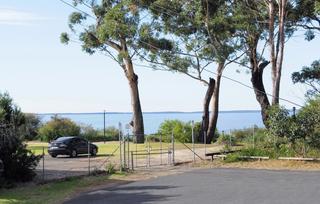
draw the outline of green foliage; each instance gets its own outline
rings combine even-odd
[[[79,136],[80,134],[80,130],[81,130],[80,126],[71,120],[67,118],[63,118],[56,115],[51,118],[51,120],[44,124],[39,130],[39,134],[42,140],[48,142],[53,140],[62,136]]]
[[[6,182],[21,181],[28,181],[32,179],[35,175],[34,171],[37,165],[40,158],[39,156],[35,156],[32,152],[28,150],[22,141],[25,135],[27,135],[26,126],[27,126],[25,116],[20,110],[13,102],[12,98],[7,93],[3,94],[0,93],[0,159],[3,163],[4,167],[4,171],[3,175],[6,181]]]
[[[68,44],[70,40],[68,33],[61,33],[60,38],[60,42],[63,44]]]
[[[239,155],[240,154],[234,153],[232,154],[228,154],[225,159],[224,161],[225,163],[229,163],[241,161],[241,159]]]
[[[161,134],[164,141],[166,142],[170,142],[172,133],[173,133],[174,137],[177,142],[181,142],[188,143],[192,142],[192,129],[191,122],[187,122],[187,123],[177,120],[165,120],[160,126],[158,132],[158,134]],[[200,125],[195,124],[194,133],[196,139],[198,134]]]
[[[267,133],[270,135],[278,137],[291,137],[291,128],[292,126],[291,119],[289,116],[289,111],[282,107],[277,106],[273,106],[269,108],[268,113],[268,119],[267,123],[268,125],[268,129]]]
[[[81,136],[92,142],[109,141],[117,141],[119,137],[119,130],[116,128],[112,126],[111,127],[107,127],[105,131],[105,137],[103,130],[97,130],[92,127],[93,126],[87,125],[81,125],[81,131],[80,136]]]
[[[236,142],[243,142],[252,143],[254,138],[255,141],[260,141],[260,142],[264,140],[266,136],[265,134],[265,130],[264,128],[260,128],[256,126],[255,125],[253,130],[253,128],[247,128],[236,130],[231,131],[231,133],[235,138]]]
[[[233,146],[236,145],[236,137],[234,135],[228,134],[222,134],[218,137],[217,142],[218,144],[223,145]]]
[[[293,84],[294,83],[301,83],[306,85],[311,88],[307,91],[306,95],[309,96],[314,96],[318,94],[320,94],[320,60],[317,60],[313,62],[310,67],[308,67],[304,66],[300,72],[294,72],[291,77],[292,77]]]
[[[110,175],[115,173],[116,172],[115,167],[116,166],[112,163],[108,163],[106,166],[106,173]]]
[[[274,143],[274,146],[280,155],[284,152],[291,152],[286,149],[291,147],[297,154],[301,154],[305,155],[308,148],[313,148],[320,149],[320,98],[315,99],[311,100],[302,108],[298,112],[295,116],[290,116],[287,110],[283,108],[279,107],[274,107],[270,109],[268,122],[269,126],[267,133],[270,139],[268,144]],[[298,147],[302,144],[303,148]]]
[[[28,113],[29,114],[25,114],[25,122],[24,126],[25,130],[24,139],[27,140],[34,140],[38,139],[39,129],[41,125],[41,121],[39,117],[38,116],[34,114]]]

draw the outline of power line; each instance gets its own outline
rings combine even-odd
[[[275,96],[271,94],[260,90],[256,90],[256,89],[244,83],[230,77],[229,77],[222,75],[221,76],[221,77],[227,79],[250,89],[255,90],[268,96],[274,97]],[[89,14],[85,12],[71,4],[66,2],[63,0],[58,0],[69,6],[77,10],[82,13],[91,17],[92,18],[96,19],[96,18]],[[204,58],[194,55],[188,53],[172,52],[170,53],[175,54],[177,54],[189,56],[204,60],[209,60],[205,58]],[[303,106],[296,103],[287,99],[279,97],[277,97],[278,99],[289,103],[295,105],[299,107],[303,107]],[[136,39],[139,41],[156,49],[160,50],[162,49],[158,47],[147,42],[145,42],[139,39]],[[203,70],[215,75],[219,75],[217,73],[204,68]],[[144,65],[142,65],[134,64],[138,66],[148,67],[153,69],[155,68],[150,66]],[[163,8],[161,9],[172,11],[172,10],[159,6],[155,4],[158,8]],[[174,16],[167,13],[165,14],[167,14],[173,17]],[[177,12],[173,11],[174,13],[178,14]],[[145,15],[144,18],[146,17]]]

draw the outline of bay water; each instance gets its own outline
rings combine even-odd
[[[250,128],[254,125],[259,127],[263,127],[263,124],[260,111],[220,111],[217,126],[219,132],[223,131],[227,132],[235,129]],[[175,119],[187,122],[191,121],[200,122],[202,118],[202,112],[143,112],[144,119],[145,133],[148,134],[152,134],[157,132],[160,124],[166,120],[175,120]],[[50,120],[52,116],[57,115],[61,117],[69,118],[79,124],[91,125],[93,127],[97,129],[103,129],[104,125],[104,112],[98,113],[52,113],[38,114],[43,122],[46,122]],[[117,127],[120,122],[123,128],[130,122],[132,117],[132,113],[106,112],[105,115],[105,123],[106,127],[112,126]]]

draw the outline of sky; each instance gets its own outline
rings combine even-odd
[[[123,72],[117,64],[105,56],[98,53],[90,56],[82,51],[79,44],[72,43],[67,46],[60,43],[59,37],[62,32],[70,31],[67,24],[69,14],[75,11],[58,0],[0,0],[0,92],[8,92],[20,108],[25,112],[41,113],[84,112],[100,112],[104,110],[108,112],[131,112],[131,105],[128,84]],[[139,87],[141,104],[143,112],[172,111],[201,111],[206,87],[201,83],[181,74],[153,70],[141,67],[134,67],[139,77]],[[310,65],[313,60],[319,59],[320,47],[319,39],[307,43],[300,33],[287,43],[285,50],[285,56],[282,75],[281,90],[281,97],[301,105],[305,103],[305,87],[300,85],[293,85],[291,81],[291,73],[300,70],[302,66]],[[252,90],[226,79],[222,79],[220,94],[220,110],[260,110]],[[229,65],[225,71],[224,75],[238,80],[250,86],[250,75],[236,65]],[[270,66],[265,71],[264,79],[267,92],[271,93],[271,85]],[[289,109],[295,106],[284,101],[279,102]],[[207,69],[214,71],[216,67],[212,66]],[[236,73],[239,68],[242,73]]]

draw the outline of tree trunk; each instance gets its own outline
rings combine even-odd
[[[214,88],[214,92],[211,100],[212,106],[211,116],[210,118],[209,125],[207,133],[206,143],[209,144],[214,140],[216,139],[215,136],[215,134],[217,123],[219,111],[219,96],[221,79],[224,66],[224,62],[220,63],[219,63],[217,71],[216,83]]]
[[[209,107],[212,96],[214,91],[215,85],[215,80],[212,78],[210,78],[206,94],[204,99],[203,112],[201,127],[198,138],[198,142],[203,143],[204,141],[204,137],[206,134],[208,130],[209,122]]]
[[[133,127],[133,133],[135,137],[136,135],[137,141],[135,142],[140,143],[144,143],[144,129],[143,116],[140,102],[138,86],[138,77],[134,72],[132,78],[128,78],[129,82],[131,98],[132,109],[133,111],[133,115],[132,119],[131,124]]]
[[[269,100],[265,91],[264,85],[263,82],[263,72],[264,68],[268,65],[268,62],[264,62],[266,63],[261,63],[258,67],[254,68],[251,73],[252,75],[251,80],[254,90],[256,97],[256,99],[260,105],[261,109],[261,113],[263,122],[266,127],[267,127],[267,120],[268,118],[267,111],[270,106]]]
[[[259,37],[261,35],[255,35],[252,39],[249,50],[249,56],[251,68],[251,80],[254,90],[255,96],[256,94],[256,99],[258,102],[261,108],[261,113],[263,122],[266,127],[268,126],[267,124],[268,114],[267,116],[267,111],[270,106],[269,100],[263,84],[263,73],[264,69],[270,62],[266,61],[259,64],[258,62],[257,49]]]
[[[133,134],[136,138],[136,142],[139,143],[144,143],[144,128],[143,117],[140,100],[138,86],[138,77],[135,73],[134,71],[132,59],[128,57],[127,57],[123,59],[123,63],[122,67],[128,80],[129,84],[131,99],[132,111],[133,113],[132,120],[129,125],[131,125],[133,130],[132,132]],[[124,37],[119,41],[121,42],[121,46],[122,52],[128,54],[128,56],[129,56],[128,52],[127,43]]]
[[[138,86],[138,76],[134,73],[133,66],[131,59],[128,59],[124,60],[125,64],[124,67],[125,73],[129,83],[130,93],[131,97],[132,113],[133,113],[132,120],[130,123],[132,127],[133,131],[132,132],[133,134],[136,138],[136,142],[139,143],[144,143],[144,128],[143,117],[140,100]]]
[[[272,99],[273,103],[276,103],[275,90],[277,78],[277,54],[275,48],[276,48],[275,43],[275,36],[274,32],[275,28],[275,6],[273,1],[269,1],[268,8],[269,6],[269,18],[268,22],[269,26],[269,37],[268,42],[270,50],[270,54],[271,70],[273,96]]]
[[[273,92],[272,104],[274,105],[279,104],[280,90],[280,86],[282,67],[284,55],[285,37],[285,15],[286,10],[287,0],[279,0],[279,26],[278,39],[276,47],[276,69],[274,74],[273,83]]]

